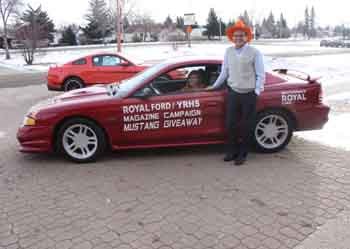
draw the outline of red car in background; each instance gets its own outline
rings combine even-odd
[[[188,58],[163,62],[149,68],[135,76],[118,84],[98,85],[65,93],[34,106],[28,113],[18,131],[17,136],[21,146],[20,150],[24,152],[44,152],[59,151],[75,162],[86,162],[94,160],[108,148],[115,150],[135,148],[145,148],[225,143],[226,138],[225,115],[227,87],[209,91],[203,88],[192,91],[184,90],[188,82],[184,79],[170,79],[164,76],[178,70],[184,70],[188,72],[195,70],[203,70],[205,76],[204,83],[211,86],[220,73],[222,61],[208,58]],[[318,80],[302,74],[297,74],[283,69],[266,74],[265,90],[258,98],[257,109],[258,113],[252,138],[256,149],[263,152],[276,152],[288,145],[294,131],[321,129],[328,120],[329,107],[322,102],[322,89]]]
[[[147,65],[137,65],[119,54],[105,53],[101,54],[96,54],[77,59],[60,66],[50,67],[47,78],[47,86],[49,90],[66,91],[77,89],[96,84],[106,84],[123,80],[131,77],[147,68]],[[169,78],[185,77],[182,72],[176,71],[172,75],[168,75]]]

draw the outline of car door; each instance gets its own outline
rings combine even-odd
[[[116,55],[111,55],[105,54],[107,55],[97,55],[92,57],[92,61],[93,79],[96,83],[110,83],[122,80],[130,77],[138,72],[135,67],[135,66]]]
[[[124,99],[121,112],[122,116],[120,122],[122,122],[121,129],[121,145],[144,146],[157,146],[210,143],[218,142],[223,140],[225,131],[224,126],[225,90],[212,91],[180,92],[162,95],[142,96],[142,92],[146,89],[150,91],[149,85],[139,91],[141,94],[136,93],[134,96]]]

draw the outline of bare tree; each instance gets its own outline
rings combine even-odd
[[[121,21],[128,19],[128,20],[132,19],[135,15],[136,0],[120,0],[120,1],[122,8],[122,12]],[[115,25],[118,18],[118,16],[117,5],[116,0],[110,0],[111,2],[110,6],[110,10],[112,14],[113,19],[113,23],[115,23]]]
[[[10,18],[14,16],[16,14],[18,14],[18,8],[22,5],[22,1],[20,0],[0,0],[0,13],[2,21],[4,32],[4,37],[3,37],[6,54],[6,59],[10,59],[9,45],[8,42],[8,25]]]
[[[28,65],[32,65],[34,60],[34,56],[37,49],[40,45],[40,41],[43,37],[47,37],[48,31],[47,24],[43,24],[38,21],[41,13],[42,13],[40,5],[36,10],[29,6],[30,10],[30,17],[28,21],[24,22],[21,26],[17,28],[16,35],[17,39],[21,40],[24,46],[23,49],[23,56],[25,61]]]
[[[39,26],[38,22],[34,22],[30,24],[23,24],[17,31],[16,37],[22,41],[23,45],[23,49],[22,54],[26,63],[29,65],[32,65],[34,60],[34,55],[38,46],[39,34],[40,27]]]

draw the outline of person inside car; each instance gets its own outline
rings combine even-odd
[[[203,80],[204,80],[203,74],[203,70],[195,70],[190,72],[187,78],[187,83],[185,87],[184,86],[183,91],[194,91],[204,89],[206,86]]]

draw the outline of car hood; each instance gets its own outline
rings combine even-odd
[[[64,107],[64,109],[69,108],[73,108],[78,106],[82,106],[85,104],[89,104],[93,103],[104,102],[113,98],[120,98],[117,96],[110,96],[107,91],[106,85],[95,85],[95,86],[74,90],[54,97],[40,102],[34,106],[29,110],[29,113],[36,113],[40,112],[44,110],[49,111],[54,111],[58,108]]]
[[[106,85],[97,85],[80,89],[70,91],[55,97],[56,100],[61,101],[67,101],[78,100],[84,98],[84,99],[88,98],[105,97],[109,97],[107,92]]]

